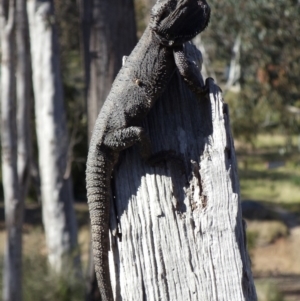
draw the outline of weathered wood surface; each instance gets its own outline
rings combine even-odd
[[[142,161],[136,146],[125,151],[115,172],[112,213],[116,212],[120,222],[117,230],[115,216],[111,220],[112,227],[110,261],[113,289],[117,300],[181,300],[226,301],[257,300],[251,272],[249,259],[246,249],[239,197],[239,186],[235,153],[230,127],[227,107],[223,102],[221,93],[218,87],[211,83],[210,88],[210,99],[201,99],[200,104],[176,73],[167,90],[154,107],[144,124],[152,142],[153,152],[172,150],[177,156],[170,155],[158,165],[152,167]],[[117,231],[122,236],[121,242],[115,235]],[[193,47],[191,55],[196,55]]]

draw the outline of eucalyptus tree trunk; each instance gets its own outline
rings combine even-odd
[[[75,270],[77,275],[81,275],[77,241],[77,226],[73,203],[73,195],[70,178],[66,174],[68,142],[68,138],[64,105],[62,83],[60,71],[58,40],[55,21],[53,1],[49,0],[27,0],[30,35],[35,105],[36,128],[37,134],[39,157],[39,165],[41,180],[42,206],[43,221],[45,230],[49,261],[53,269],[59,273],[68,273],[70,268]]]
[[[15,14],[16,3],[15,0],[1,0],[0,14],[1,46],[2,53],[1,54],[1,140],[2,162],[2,175],[5,205],[5,223],[7,231],[4,258],[3,283],[3,301],[18,301],[22,300],[21,270],[22,252],[22,236],[23,204],[20,197],[17,164],[17,142],[15,90],[16,86],[15,77]]]
[[[216,301],[228,301],[257,300],[253,282],[249,259],[245,243],[245,231],[241,213],[237,167],[233,140],[230,129],[228,107],[223,101],[220,89],[211,81],[209,88],[209,98],[204,98],[199,101],[188,89],[178,74],[175,74],[162,97],[158,100],[143,124],[151,139],[153,153],[161,153],[159,161],[153,166],[143,162],[136,147],[126,150],[121,159],[114,175],[113,196],[115,212],[111,219],[111,249],[109,253],[112,284],[116,300],[175,300],[180,301],[195,300]],[[200,58],[194,47],[190,45],[188,54],[195,62]]]
[[[122,59],[123,55],[129,55],[136,43],[136,30],[134,8],[133,0],[80,0],[82,35],[87,94],[88,128],[89,138],[100,110],[111,88],[112,83],[122,65]]]
[[[29,41],[29,34],[27,13],[26,4],[26,0],[16,0],[16,64],[16,91],[17,113],[17,132],[18,140],[17,144],[18,156],[17,162],[18,166],[18,173],[20,196],[22,202],[24,202],[27,195],[27,191],[30,171],[31,162],[31,125],[30,127],[31,116],[30,112],[31,107],[30,103],[31,97],[30,93],[31,91],[31,71],[30,62],[31,64]]]

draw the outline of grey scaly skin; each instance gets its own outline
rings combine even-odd
[[[150,22],[139,42],[130,55],[114,81],[112,88],[101,110],[96,122],[90,144],[87,162],[86,177],[88,202],[91,221],[93,252],[96,274],[99,288],[101,293],[102,301],[113,301],[113,297],[110,279],[108,262],[109,240],[110,184],[112,172],[121,151],[138,142],[142,157],[146,158],[150,157],[150,141],[144,130],[139,126],[140,122],[148,113],[157,99],[161,95],[170,79],[177,69],[192,91],[200,97],[207,92],[198,69],[185,57],[183,49],[184,43],[190,40],[207,27],[210,15],[210,9],[205,0],[159,0],[153,8]]]

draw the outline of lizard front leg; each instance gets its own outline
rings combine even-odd
[[[195,63],[190,60],[189,60],[184,51],[184,46],[182,45],[180,46],[174,47],[173,51],[175,63],[179,72],[190,89],[192,91],[196,94],[198,98],[200,98],[208,94],[209,91],[207,81],[213,79],[209,78],[207,79],[205,85],[202,76],[199,70],[195,64]]]
[[[150,140],[148,136],[142,127],[132,126],[127,128],[119,129],[107,134],[104,140],[104,145],[108,147],[117,152],[119,152],[137,143],[139,147],[141,155],[144,159],[148,159],[151,154],[151,145]]]

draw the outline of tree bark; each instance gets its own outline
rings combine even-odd
[[[158,165],[151,166],[142,161],[136,147],[126,150],[115,172],[113,195],[115,213],[111,218],[111,244],[110,261],[112,285],[117,300],[204,300],[225,301],[257,300],[250,267],[250,262],[246,248],[244,226],[241,213],[236,159],[232,135],[230,130],[228,108],[223,102],[220,89],[214,84],[209,85],[209,98],[198,101],[185,85],[177,73],[171,81],[167,89],[148,116],[143,125],[149,134],[152,142],[153,153],[166,152]],[[200,57],[191,45],[189,54],[195,62]],[[117,215],[119,223],[118,229],[116,220]]]
[[[16,0],[16,48],[17,56],[16,63],[17,61],[16,72],[16,91],[17,113],[17,132],[18,140],[17,145],[18,153],[18,173],[20,196],[22,202],[24,203],[27,195],[27,191],[30,172],[31,150],[31,129],[30,125],[31,117],[30,111],[31,107],[30,103],[31,81],[30,79],[31,75],[30,62],[31,64],[29,40],[28,22],[26,4],[26,0]]]
[[[82,31],[82,35],[87,93],[88,127],[89,138],[100,110],[111,88],[112,83],[114,79],[121,67],[123,55],[129,55],[136,43],[136,30],[134,8],[133,0],[81,0],[80,4]]]
[[[69,267],[76,272],[77,276],[81,275],[77,238],[77,227],[75,213],[73,205],[73,195],[70,178],[66,174],[68,146],[68,138],[64,106],[62,82],[60,72],[59,51],[53,4],[53,0],[28,0],[28,9],[33,76],[33,82],[35,101],[35,111],[41,181],[43,223],[45,230],[49,261],[53,269],[59,273],[70,273]]]
[[[14,37],[15,31],[15,0],[6,1],[2,0],[0,5],[1,47],[2,51],[1,62],[1,135],[2,157],[2,174],[5,204],[5,221],[7,233],[4,258],[3,283],[3,301],[18,301],[22,300],[22,275],[21,271],[22,253],[22,232],[23,210],[23,204],[20,197],[19,190],[17,163],[17,147],[16,114],[15,91],[16,86],[15,77],[15,41]]]

